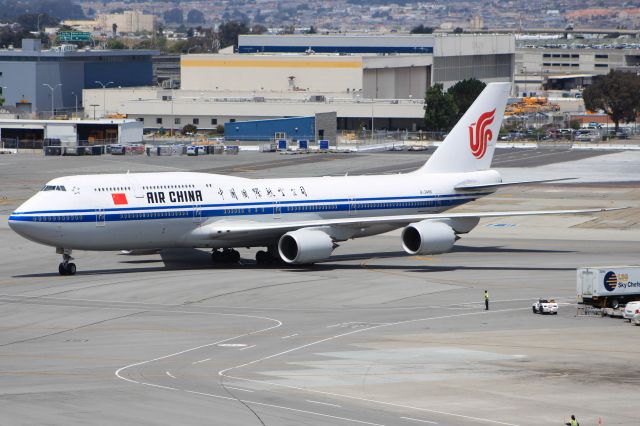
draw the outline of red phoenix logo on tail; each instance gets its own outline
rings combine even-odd
[[[491,111],[483,113],[479,118],[476,123],[472,123],[469,127],[470,146],[473,156],[478,159],[482,158],[486,152],[488,143],[492,138],[492,132],[489,126],[493,123],[496,109],[491,110]]]

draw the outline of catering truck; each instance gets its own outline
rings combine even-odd
[[[616,309],[629,301],[640,300],[640,266],[612,266],[610,267],[586,267],[577,269],[577,290],[578,302],[586,305],[590,305],[601,308],[608,307]]]

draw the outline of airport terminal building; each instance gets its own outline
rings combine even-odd
[[[335,113],[337,130],[350,130],[363,128],[420,130],[423,125],[425,92],[433,84],[440,83],[446,88],[463,79],[475,77],[486,82],[512,81],[515,62],[515,39],[513,35],[476,34],[442,35],[341,36],[240,36],[239,53],[191,54],[181,56],[181,90],[165,90],[153,87],[129,89],[85,90],[86,103],[101,105],[97,108],[109,114],[118,113],[143,121],[145,129],[180,129],[187,124],[193,124],[202,130],[213,129],[222,124],[241,121],[306,116],[313,116],[319,113]]]

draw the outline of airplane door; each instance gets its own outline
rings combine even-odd
[[[139,185],[137,178],[133,175],[132,174],[128,174],[128,179],[133,190],[135,198],[144,198],[144,193],[142,189],[141,185]]]
[[[278,201],[275,201],[273,205],[273,215],[274,219],[279,219],[281,216],[281,206],[280,206]]]
[[[96,222],[96,226],[99,227],[104,227],[106,223],[106,216],[105,212],[103,208],[97,208],[95,211]]]
[[[201,223],[202,219],[202,210],[200,205],[194,205],[193,212],[193,223]]]
[[[349,215],[355,215],[357,211],[357,205],[354,198],[350,198],[349,201]]]

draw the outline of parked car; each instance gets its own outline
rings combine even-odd
[[[598,135],[591,133],[579,133],[581,134],[576,134],[575,140],[577,141],[586,142],[593,142],[597,140],[598,139]]]
[[[626,304],[623,313],[623,318],[628,320],[630,323],[633,318],[635,314],[639,309],[640,311],[640,301],[631,301]]]
[[[112,155],[124,155],[126,152],[126,147],[123,145],[118,145],[120,144],[116,145],[111,145],[109,150]]]
[[[532,305],[532,313],[538,313],[542,314],[547,313],[557,315],[558,311],[558,305],[554,299],[540,299]]]

